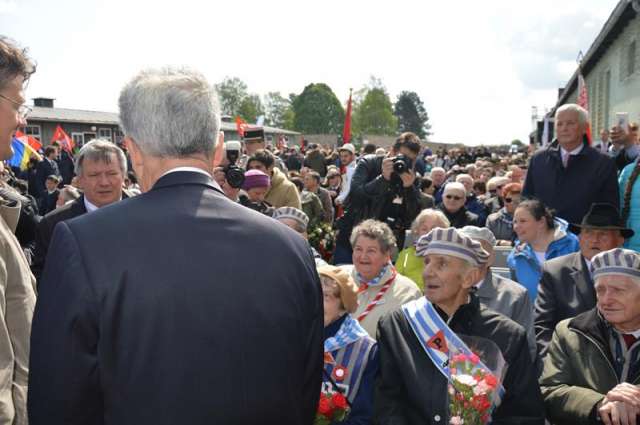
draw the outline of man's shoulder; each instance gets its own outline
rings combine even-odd
[[[528,297],[528,292],[526,288],[518,283],[508,278],[493,274],[493,282],[495,285],[496,291],[500,293],[508,293],[514,299],[518,299]]]
[[[577,259],[576,257],[581,255],[580,251],[574,252],[551,259],[546,261],[543,265],[543,270],[552,273],[556,272],[564,268],[571,267],[576,263]]]
[[[477,325],[482,329],[480,337],[484,337],[494,341],[505,354],[510,355],[514,355],[513,350],[521,345],[526,347],[526,331],[524,327],[505,315],[494,310],[481,303],[478,310],[478,321]]]
[[[72,219],[86,213],[85,205],[82,197],[69,203],[46,214],[40,222],[40,226],[47,226],[53,228],[59,222]]]

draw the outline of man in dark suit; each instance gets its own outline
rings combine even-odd
[[[59,177],[55,175],[51,175],[46,178],[45,184],[45,189],[40,195],[38,207],[40,215],[45,215],[56,208],[56,206],[59,194],[58,185],[60,181]]]
[[[50,145],[45,148],[44,153],[44,159],[37,164],[36,169],[36,176],[35,180],[36,186],[36,192],[40,197],[46,189],[46,179],[51,175],[60,176],[58,165],[56,159],[58,156],[58,147],[54,145]]]
[[[542,274],[535,303],[534,320],[537,344],[540,357],[545,356],[556,325],[562,320],[576,316],[595,307],[596,303],[596,297],[593,280],[589,268],[590,261],[596,254],[623,246],[625,238],[633,237],[634,231],[625,227],[617,209],[614,205],[601,203],[593,204],[580,225],[570,225],[570,229],[575,233],[579,233],[580,251],[547,261],[543,265]]]
[[[312,255],[304,239],[287,227],[229,200],[212,178],[214,146],[219,129],[219,109],[215,92],[200,73],[183,69],[167,68],[142,72],[126,85],[120,96],[120,117],[133,165],[144,193],[57,225],[42,280],[32,331],[29,385],[29,421],[31,425],[84,424],[118,425],[221,424],[312,424],[319,398],[323,360],[323,309],[321,288]]]
[[[127,172],[126,158],[124,152],[116,145],[108,141],[96,139],[85,144],[76,157],[75,171],[78,176],[78,183],[83,189],[83,195],[78,199],[45,215],[39,223],[37,228],[35,249],[32,265],[32,270],[39,282],[45,263],[47,254],[55,226],[62,221],[67,220],[116,202],[128,197],[127,193],[122,189]]]
[[[556,215],[571,223],[579,223],[593,203],[608,203],[619,206],[619,194],[616,165],[612,159],[588,145],[585,135],[588,123],[588,112],[576,104],[567,104],[558,108],[555,115],[555,131],[557,138],[547,148],[539,150],[531,158],[522,193],[522,197],[534,197],[556,211]]]

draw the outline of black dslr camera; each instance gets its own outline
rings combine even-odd
[[[409,171],[412,167],[412,160],[408,157],[402,154],[398,154],[397,156],[393,158],[393,169],[396,174],[401,174]]]
[[[226,182],[234,189],[241,188],[245,179],[244,170],[236,165],[236,163],[240,156],[241,148],[240,142],[236,141],[230,141],[225,143],[226,156],[229,163],[224,169]]]

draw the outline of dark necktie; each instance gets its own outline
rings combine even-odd
[[[626,344],[628,350],[635,342],[636,342],[638,338],[631,334],[622,334],[622,336]]]

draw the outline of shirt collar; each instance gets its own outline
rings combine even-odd
[[[196,167],[183,166],[179,167],[173,168],[167,171],[162,175],[161,174],[160,179],[168,174],[176,172],[196,172],[207,176],[213,179],[213,178],[210,173]]]
[[[570,155],[576,155],[580,153],[584,147],[584,145],[582,142],[580,145],[571,151],[569,151],[565,150],[562,146],[560,149],[563,156]]]
[[[88,200],[85,196],[84,199],[84,204],[86,209],[88,213],[92,212],[98,209],[100,207],[98,207],[89,201]]]

